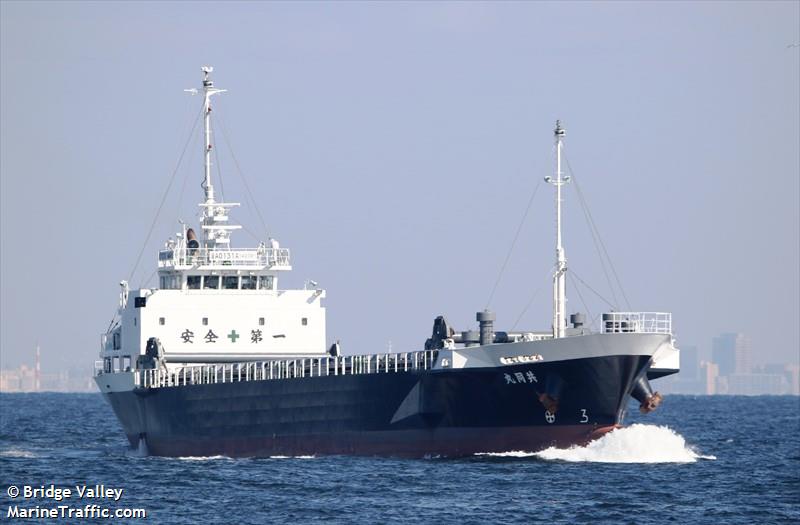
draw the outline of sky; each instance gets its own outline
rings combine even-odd
[[[234,246],[250,247],[269,234],[291,249],[294,270],[280,282],[282,288],[300,287],[311,278],[327,289],[328,341],[341,340],[343,353],[420,350],[437,315],[445,315],[458,331],[476,327],[475,312],[489,306],[497,314],[496,329],[548,329],[551,322],[551,276],[555,229],[553,188],[538,182],[554,172],[553,126],[559,118],[566,129],[564,150],[575,181],[564,194],[564,245],[573,279],[568,280],[568,310],[588,312],[593,319],[609,308],[672,312],[677,345],[696,345],[706,357],[715,334],[738,331],[751,336],[754,363],[799,362],[800,342],[800,2],[291,2],[0,2],[0,367],[30,363],[38,342],[45,372],[91,365],[116,306],[120,280],[153,285],[157,249],[179,229],[178,218],[196,223],[202,173],[201,144],[188,133],[202,103],[182,90],[200,86],[202,65],[213,65],[216,86],[229,90],[214,103],[234,155],[220,141],[215,183],[229,201],[248,202],[248,185],[267,226],[250,205],[232,215],[248,230],[234,235]],[[576,190],[583,196],[614,268],[602,265]],[[174,171],[175,179],[148,243],[145,238]],[[132,277],[133,265],[144,246],[144,257]],[[613,283],[616,272],[628,303]]]

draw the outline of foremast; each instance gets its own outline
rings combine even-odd
[[[556,178],[545,177],[545,181],[555,186],[556,192],[556,261],[553,279],[553,321],[552,325],[554,338],[561,338],[565,336],[567,327],[566,308],[566,283],[567,261],[562,242],[562,186],[570,181],[569,177],[563,177],[561,162],[563,139],[566,130],[561,127],[560,120],[557,120],[554,132],[556,152]]]

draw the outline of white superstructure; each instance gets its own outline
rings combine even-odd
[[[200,204],[200,238],[184,223],[175,240],[170,239],[158,254],[159,287],[130,290],[127,282],[122,281],[118,312],[108,331],[102,335],[101,348],[102,368],[106,373],[133,370],[139,357],[145,354],[149,339],[156,338],[166,366],[179,366],[184,363],[221,363],[326,355],[325,308],[321,305],[326,292],[316,286],[293,290],[282,290],[278,288],[280,274],[291,270],[289,249],[281,248],[276,240],[268,239],[253,248],[234,248],[231,242],[231,234],[242,226],[229,223],[229,213],[238,203],[217,202],[211,178],[211,96],[226,91],[214,87],[210,77],[212,67],[203,67],[204,157],[204,202]]]

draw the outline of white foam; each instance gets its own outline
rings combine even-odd
[[[0,456],[4,457],[15,458],[33,458],[37,457],[35,453],[22,449],[11,448],[6,450],[0,451]]]
[[[174,458],[183,461],[211,461],[225,459],[232,459],[228,457],[221,455],[214,456],[186,456]]]
[[[494,453],[495,452],[479,453],[473,454],[476,456],[499,457],[503,457],[522,458],[536,456],[538,453],[522,451],[513,451]]]
[[[277,456],[270,456],[270,459],[315,459],[315,456],[311,455],[289,456],[279,455],[275,455]]]
[[[627,427],[616,429],[583,447],[572,447],[567,449],[549,448],[535,454],[540,459],[573,462],[628,463],[692,463],[700,459],[715,460],[715,456],[706,456],[699,454],[688,445],[682,436],[666,426],[635,424]]]

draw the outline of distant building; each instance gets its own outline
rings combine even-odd
[[[712,362],[716,364],[718,368],[718,374],[727,375],[735,372],[735,342],[736,334],[730,333],[726,333],[713,338],[712,341],[712,352],[711,354]]]
[[[681,345],[680,350],[680,372],[676,374],[659,379],[653,383],[653,388],[663,394],[671,394],[704,395],[706,387],[704,379],[701,377],[700,364],[697,347],[691,345],[685,346]]]
[[[728,377],[728,393],[735,395],[784,395],[789,393],[789,386],[788,382],[783,374],[751,373],[747,374],[733,374]]]
[[[37,344],[33,367],[23,364],[16,369],[8,369],[0,370],[0,392],[6,393],[35,392],[47,391],[54,392],[96,392],[97,390],[92,379],[92,370],[84,367],[75,367],[55,373],[46,374],[41,372],[41,354]]]
[[[705,385],[705,395],[714,395],[718,393],[717,391],[719,375],[719,366],[713,362],[701,362],[700,368],[702,372]]]
[[[712,361],[719,365],[719,375],[726,376],[733,374],[749,374],[752,370],[751,344],[749,337],[743,334],[725,333],[713,338],[712,343]]]
[[[749,337],[743,334],[737,334],[735,345],[735,363],[734,372],[737,374],[747,374],[751,373],[753,368],[751,348],[751,341]]]
[[[794,364],[785,365],[785,373],[788,377],[790,387],[790,391],[791,395],[800,395],[800,365]]]
[[[698,350],[697,346],[684,346],[680,348],[680,367],[681,367],[679,375],[681,379],[689,381],[697,381],[700,377],[700,364]]]
[[[730,394],[728,376],[718,375],[715,379],[715,395],[725,395]]]
[[[0,392],[5,393],[36,392],[93,392],[98,391],[92,380],[91,370],[77,369],[66,370],[58,373],[41,373],[37,375],[35,368],[31,368],[23,364],[18,369],[8,369],[0,370]]]
[[[37,391],[37,381],[35,369],[29,367],[23,364],[18,369],[10,370],[4,370],[0,371],[0,392],[32,392]]]
[[[763,393],[781,395],[800,395],[800,365],[794,364],[768,364],[759,366],[755,369],[756,375],[773,377],[770,380],[773,387],[773,391]],[[774,387],[778,382],[781,385],[780,392]]]

